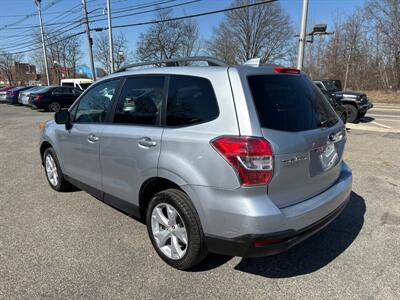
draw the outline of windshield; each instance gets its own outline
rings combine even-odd
[[[81,86],[83,90],[87,89],[91,84],[92,83],[80,83],[80,87]]]
[[[330,104],[320,91],[317,86],[304,76],[290,75],[256,75],[248,77],[249,84],[260,122],[262,127],[290,132],[310,130],[322,127],[332,126],[338,121],[337,116]]]
[[[326,88],[329,92],[336,92],[341,90],[336,86],[337,85],[333,82],[335,81],[331,81],[327,80],[329,81],[323,81],[324,84]]]

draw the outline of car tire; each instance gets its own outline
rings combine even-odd
[[[43,155],[43,163],[46,177],[51,188],[59,192],[63,192],[70,191],[74,186],[67,181],[66,181],[63,174],[57,157],[53,148],[50,147],[46,149]]]
[[[149,236],[154,248],[158,254],[166,263],[175,268],[181,270],[187,269],[199,263],[206,257],[207,253],[204,241],[204,236],[198,216],[189,198],[184,192],[174,189],[169,189],[157,193],[151,200],[148,206],[146,214],[146,222]]]
[[[356,107],[350,104],[345,104],[344,107],[346,108],[347,114],[347,122],[352,123],[354,123],[358,118],[358,111]]]
[[[48,105],[48,111],[55,112],[57,112],[61,110],[61,106],[59,102],[54,101],[52,102]]]

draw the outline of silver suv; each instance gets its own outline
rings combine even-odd
[[[161,258],[175,268],[186,269],[198,263],[210,252],[243,257],[270,255],[284,251],[317,232],[341,213],[350,197],[352,182],[352,172],[342,160],[346,137],[344,125],[316,86],[300,70],[252,63],[239,66],[229,66],[212,58],[188,58],[177,60],[161,61],[149,63],[164,67],[138,69],[139,65],[131,65],[91,85],[76,101],[69,110],[56,113],[55,120],[46,123],[41,134],[40,153],[50,186],[57,191],[68,190],[73,184],[108,204],[145,221],[152,244]],[[187,66],[189,61],[202,60],[208,62],[208,66]]]

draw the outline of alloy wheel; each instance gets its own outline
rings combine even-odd
[[[56,102],[52,102],[51,104],[50,102],[49,109],[49,110],[53,112],[57,112],[61,110],[61,108],[60,104]]]
[[[159,250],[170,259],[177,260],[182,259],[186,253],[188,246],[188,240],[187,231],[183,220],[176,209],[172,205],[165,203],[161,203],[154,207],[151,216],[151,222],[152,234]]]
[[[52,156],[51,155],[47,155],[45,161],[46,174],[49,181],[52,186],[57,186],[58,182],[58,173],[56,164]]]

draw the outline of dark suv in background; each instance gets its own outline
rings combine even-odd
[[[338,116],[339,116],[341,120],[345,123],[347,122],[347,111],[342,102],[342,99],[343,97],[339,95],[333,95],[328,92],[325,90],[321,89],[321,91],[333,108]]]
[[[39,109],[43,109],[55,112],[59,111],[63,108],[69,108],[80,95],[83,92],[77,88],[71,87],[50,86],[40,90],[36,92],[31,93],[29,100],[29,104],[34,108]]]
[[[322,90],[324,90],[331,94],[335,97],[342,97],[341,101],[343,105],[347,111],[347,121],[352,123],[365,116],[368,110],[372,108],[373,104],[369,101],[367,95],[364,93],[349,91],[342,91],[342,86],[340,80],[314,80],[314,83]]]

